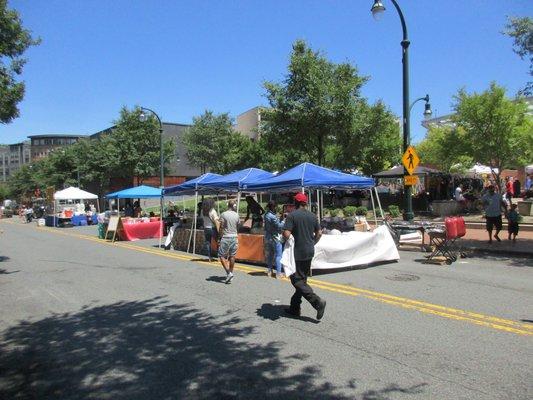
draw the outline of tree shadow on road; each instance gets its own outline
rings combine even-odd
[[[359,397],[353,391],[353,386],[337,387],[320,379],[322,370],[317,365],[301,355],[281,356],[282,343],[255,344],[245,340],[257,329],[229,313],[218,317],[203,312],[189,305],[172,304],[161,296],[143,301],[123,302],[92,308],[86,307],[79,312],[56,315],[34,322],[23,322],[2,332],[0,346],[0,399],[117,399],[245,399],[254,398],[321,399],[384,399],[388,389],[366,392]],[[410,388],[398,388],[391,391],[406,391]]]
[[[504,253],[500,255],[492,253],[486,252],[477,252],[471,257],[474,258],[492,261],[496,262],[500,262],[505,265],[516,267],[533,267],[533,258],[526,256],[511,256]]]

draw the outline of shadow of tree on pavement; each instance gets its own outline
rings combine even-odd
[[[296,371],[294,356],[281,356],[280,350],[283,343],[254,344],[243,340],[256,330],[254,326],[244,326],[241,319],[231,315],[213,316],[187,305],[172,304],[162,296],[142,301],[122,302],[91,308],[85,307],[79,312],[56,315],[34,322],[23,322],[0,333],[0,399],[129,399],[247,399],[251,398],[316,399],[352,399],[361,397],[345,394],[355,389],[349,385],[339,388],[327,383],[319,383],[322,371],[315,365],[302,363],[311,361],[301,357]],[[389,389],[362,393],[364,399],[385,399]],[[410,391],[395,386],[391,391]]]

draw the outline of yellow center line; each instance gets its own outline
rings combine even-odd
[[[462,321],[494,329],[522,335],[533,335],[533,325],[521,323],[515,321],[435,304],[355,287],[348,285],[339,284],[311,278],[308,281],[311,286],[332,292],[353,296],[359,296],[391,305],[445,318]],[[61,231],[56,228],[39,227],[39,229],[57,234],[74,237],[112,246],[183,261],[194,261],[203,265],[220,268],[219,262],[212,263],[199,259],[200,255],[193,255],[178,253],[172,253],[159,249],[142,247],[128,242],[112,242],[100,239],[94,236]],[[249,273],[265,272],[265,267],[257,267],[237,263],[234,270]],[[282,281],[289,282],[285,277]],[[3,220],[6,223],[14,223]]]

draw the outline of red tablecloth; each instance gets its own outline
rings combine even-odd
[[[153,238],[157,238],[162,237],[162,225],[160,221],[155,221],[151,222],[141,222],[130,224],[132,223],[124,223],[121,229],[117,232],[121,240],[125,240],[130,241],[142,239]]]

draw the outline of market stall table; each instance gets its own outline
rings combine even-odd
[[[73,215],[71,219],[72,225],[77,226],[85,225],[88,221],[88,219],[87,215],[83,214],[79,215]],[[89,217],[92,223],[92,224],[96,225],[98,221],[97,220],[97,215],[95,214]]]
[[[121,240],[132,241],[142,239],[154,238],[158,238],[162,237],[162,225],[159,220],[155,221],[148,221],[144,222],[136,221],[135,222],[122,219],[122,225],[117,232],[118,235]]]

